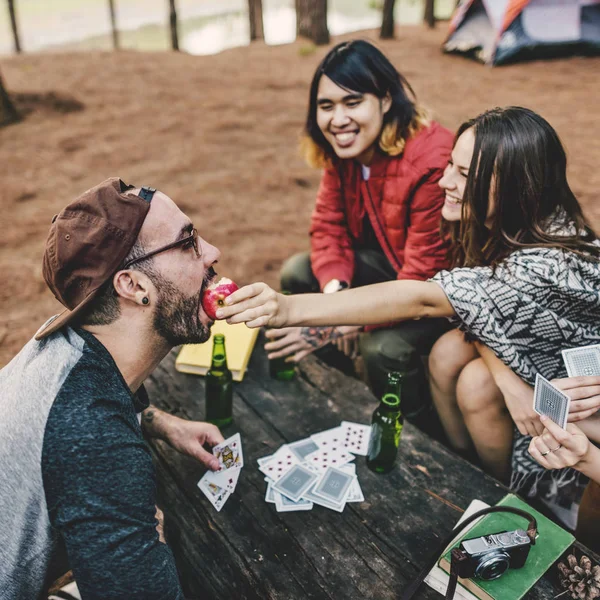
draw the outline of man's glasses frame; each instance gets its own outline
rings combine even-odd
[[[192,228],[191,234],[181,239],[144,254],[125,263],[121,270],[124,270],[135,264],[168,250],[189,244],[193,247],[197,258],[201,258],[202,255],[200,247],[198,243],[198,232],[196,228]]]

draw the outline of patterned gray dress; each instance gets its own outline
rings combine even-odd
[[[489,267],[461,268],[440,272],[432,279],[442,287],[455,311],[457,325],[469,338],[485,344],[508,366],[527,383],[533,386],[537,372],[549,379],[567,376],[561,355],[563,349],[600,343],[600,263],[589,261],[571,252],[545,248],[529,248],[514,252],[493,270]],[[537,497],[547,504],[566,525],[573,526],[580,498],[588,479],[573,469],[547,471],[531,458],[527,451],[531,437],[520,435],[515,428],[512,463],[511,488],[529,498]]]

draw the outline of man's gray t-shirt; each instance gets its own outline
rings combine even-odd
[[[83,599],[183,599],[172,554],[158,538],[155,515],[156,483],[150,452],[143,438],[137,414],[148,405],[143,387],[137,395],[132,394],[108,351],[93,335],[82,330],[65,327],[42,341],[31,340],[0,373],[0,590],[0,600],[40,599],[54,578],[71,567]]]

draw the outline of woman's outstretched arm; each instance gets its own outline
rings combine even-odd
[[[287,296],[277,293],[264,283],[257,283],[241,288],[226,299],[226,306],[217,312],[217,318],[226,318],[231,323],[245,322],[250,327],[268,326],[272,327],[334,325],[369,325],[397,321],[436,317],[451,317],[455,313],[443,290],[437,283],[408,280],[381,283],[348,290],[334,294],[307,294]]]

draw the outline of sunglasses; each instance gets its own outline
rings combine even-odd
[[[194,228],[193,228],[190,235],[142,255],[129,261],[123,265],[122,270],[126,269],[132,265],[140,262],[161,253],[178,247],[189,248],[193,248],[197,258],[201,258],[202,256],[201,249],[198,243],[198,231]]]

